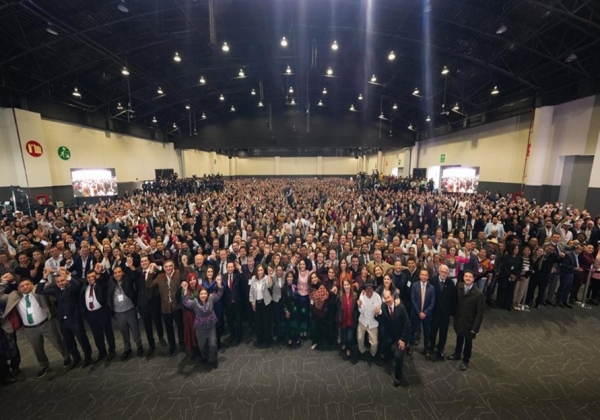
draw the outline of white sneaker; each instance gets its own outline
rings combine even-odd
[[[311,350],[315,350],[317,348],[318,344],[316,343],[315,343],[311,346]]]

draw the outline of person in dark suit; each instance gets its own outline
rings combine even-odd
[[[457,335],[457,340],[454,354],[448,357],[448,360],[460,360],[462,356],[461,372],[467,370],[471,357],[473,340],[480,329],[483,320],[484,312],[484,297],[482,292],[476,287],[474,287],[474,273],[469,270],[464,273],[463,283],[460,283],[457,287],[457,309],[454,318],[454,328]]]
[[[74,259],[73,264],[67,269],[75,276],[82,279],[86,278],[86,274],[94,269],[94,264],[92,256],[90,254],[89,246],[82,246],[80,251],[80,255]]]
[[[554,227],[553,226],[552,219],[549,217],[545,219],[545,224],[544,228],[542,228],[538,229],[536,236],[539,245],[543,245],[546,241],[549,241],[552,235],[555,231]]]
[[[86,274],[87,286],[82,288],[80,301],[85,310],[84,312],[93,335],[95,344],[98,351],[98,356],[91,361],[95,364],[107,357],[107,361],[111,361],[115,356],[115,341],[111,318],[111,313],[107,302],[108,292],[107,293],[109,275],[106,272],[102,273],[102,263],[97,263],[95,269]],[[108,354],[106,349],[105,338],[108,345]]]
[[[240,272],[236,270],[234,262],[228,261],[226,267],[226,273],[222,276],[223,288],[223,299],[226,319],[231,335],[231,340],[234,345],[240,344],[242,336],[242,312],[245,305],[245,289],[247,282],[245,278]]]
[[[228,227],[224,227],[224,232],[219,238],[219,248],[222,249],[227,249],[233,242],[234,237],[233,234],[229,233],[229,231]]]
[[[84,358],[81,368],[83,369],[91,363],[91,354],[92,350],[87,336],[85,330],[79,299],[84,281],[71,275],[64,267],[60,267],[57,277],[51,274],[52,268],[45,268],[43,278],[38,284],[36,288],[36,294],[41,295],[52,296],[56,299],[57,309],[57,318],[59,322],[61,332],[67,351],[71,354],[72,361],[69,366],[69,370],[74,369],[81,361],[81,355],[77,347],[76,340],[78,341],[84,354]],[[54,283],[47,281],[50,276],[54,277]]]
[[[383,291],[383,298],[384,304],[382,308],[382,317],[386,333],[381,348],[387,358],[388,350],[393,355],[395,363],[395,374],[393,383],[395,387],[401,385],[404,354],[404,351],[409,341],[410,333],[410,324],[407,312],[403,304],[395,302],[392,293],[388,290]]]
[[[445,265],[441,265],[438,270],[438,276],[433,277],[429,282],[434,287],[435,293],[435,303],[431,325],[429,351],[432,355],[437,346],[437,351],[436,355],[438,360],[444,360],[444,349],[446,342],[450,319],[455,313],[457,296],[456,295],[456,287],[453,281],[448,278],[449,268]]]
[[[429,350],[430,330],[431,322],[433,315],[433,311],[435,304],[435,288],[428,282],[429,274],[427,269],[421,269],[419,272],[419,281],[411,286],[411,301],[412,305],[411,326],[411,346],[413,347],[417,344],[415,339],[418,326],[422,324],[423,332],[424,354],[429,361],[430,355]]]

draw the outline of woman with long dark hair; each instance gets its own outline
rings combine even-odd
[[[327,316],[329,292],[316,273],[312,272],[310,276],[311,291],[310,294],[310,306],[312,313],[312,318],[310,336],[312,343],[311,349],[314,350],[325,342],[327,332]]]
[[[209,294],[215,293],[217,289],[217,282],[221,277],[220,275],[215,277],[215,270],[213,266],[208,266],[205,277],[202,281],[202,288],[206,289]],[[222,303],[219,299],[214,302],[214,311],[217,317],[218,321],[216,325],[216,330],[217,344],[219,350],[221,347],[221,338],[223,330],[223,310]]]
[[[249,299],[252,305],[253,310],[255,314],[255,325],[257,337],[256,346],[260,348],[267,348],[271,344],[272,334],[271,330],[272,316],[271,304],[272,300],[270,289],[272,288],[272,279],[265,275],[265,270],[263,266],[259,265],[256,270],[256,276],[252,278],[251,282]]]
[[[299,336],[298,313],[299,308],[297,303],[298,297],[297,287],[295,283],[294,273],[292,271],[288,271],[285,275],[285,283],[281,292],[281,298],[283,302],[284,318],[284,331],[288,346],[292,346],[293,342],[298,346],[300,343]]]
[[[194,325],[195,319],[195,313],[192,307],[184,306],[183,315],[183,322],[184,342],[186,350],[191,357],[195,357],[198,351],[197,342],[195,335]],[[186,279],[188,286],[185,290],[181,287],[182,297],[182,302],[184,297],[193,300],[199,298],[199,292],[202,288],[201,284],[198,280],[196,273],[191,273],[187,275]]]
[[[355,345],[355,334],[357,326],[358,314],[358,308],[356,304],[358,294],[353,289],[351,280],[346,279],[342,281],[342,285],[337,303],[337,326],[339,329],[339,333],[341,340],[341,347],[342,351],[345,351],[345,358],[348,359],[352,356],[352,352]]]
[[[519,255],[519,245],[515,245],[508,248],[506,253],[502,259],[498,279],[498,294],[497,298],[499,306],[504,309],[511,311],[513,307],[514,294],[516,282],[521,273],[522,265],[522,259]]]

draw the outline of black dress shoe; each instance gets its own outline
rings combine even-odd
[[[461,359],[460,355],[454,354],[453,354],[449,356],[448,355],[447,360],[452,360],[454,361],[459,360]]]
[[[546,301],[544,302],[544,306],[550,305],[548,306],[556,307],[557,305],[550,301]]]
[[[559,302],[555,305],[561,308],[565,308],[564,304],[561,302]]]
[[[394,387],[399,387],[401,384],[401,379],[394,379],[393,384]]]
[[[217,369],[218,367],[218,361],[214,361],[216,362],[212,363],[212,367],[213,369]]]
[[[124,351],[120,359],[121,361],[125,361],[129,356],[131,354],[131,350],[126,350],[128,351]]]
[[[84,359],[82,363],[80,368],[83,369],[90,365],[91,363],[91,359],[89,358],[85,358],[87,359]]]
[[[187,352],[186,351],[185,345],[181,344],[180,347],[180,351],[183,353]]]
[[[169,356],[173,356],[177,353],[176,352],[175,348],[171,348],[169,351]]]
[[[68,368],[71,364],[71,359],[70,357],[66,357],[68,358],[64,359],[63,363],[63,367]]]
[[[38,379],[40,379],[44,377],[49,369],[49,366],[45,367],[44,367],[39,370],[37,375]]]
[[[106,357],[106,353],[100,353],[92,360],[92,364],[95,364],[99,362],[104,358]]]
[[[13,377],[17,377],[20,373],[21,372],[20,368],[16,367],[18,368],[12,368],[11,370],[11,374]]]
[[[411,356],[413,352],[413,350],[412,346],[408,346],[407,348],[406,346],[406,354],[409,356]]]
[[[424,351],[424,353],[423,353],[427,361],[428,359],[428,361],[431,360],[431,353],[428,351]]]
[[[167,346],[167,342],[163,339],[165,338],[159,338],[159,342],[161,345],[161,346],[165,347]]]
[[[465,362],[463,361],[460,366],[460,370],[462,371],[466,371],[468,368],[468,362]]]
[[[571,309],[573,309],[573,306],[572,305],[568,303],[564,303],[564,307]]]
[[[438,352],[437,355],[437,359],[440,360],[444,360],[445,358],[445,356],[443,352]]]
[[[137,357],[142,357],[144,355],[144,351],[143,347],[139,347],[137,350]]]
[[[147,351],[146,354],[146,358],[150,358],[153,354],[155,350],[155,348],[154,347],[150,347]]]
[[[115,357],[115,353],[113,352],[109,352],[107,357],[107,361],[109,362],[113,360]]]
[[[531,307],[535,309],[539,309],[540,307],[540,305],[536,303],[537,304],[535,304],[529,307]]]
[[[16,379],[12,377],[6,377],[1,380],[0,383],[3,386],[5,386],[13,384],[17,382],[17,379]]]

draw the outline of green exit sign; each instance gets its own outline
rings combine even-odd
[[[440,163],[444,163],[445,161],[445,154],[441,154],[440,157]]]

